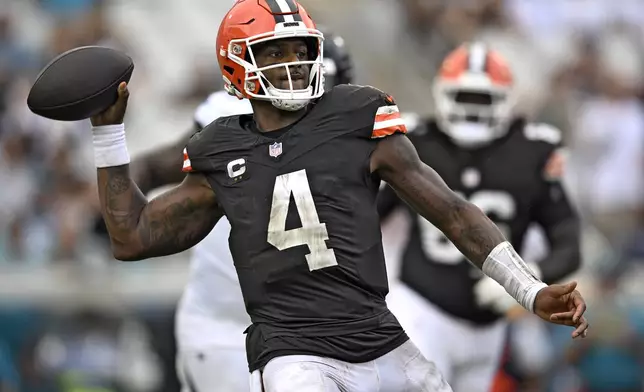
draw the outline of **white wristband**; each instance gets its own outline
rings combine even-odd
[[[126,145],[125,132],[125,128],[124,124],[118,124],[114,125],[110,125],[94,127],[92,129],[94,150],[95,154],[95,164],[97,168],[101,168],[125,165],[130,163],[130,157]]]
[[[518,303],[531,312],[534,312],[534,303],[537,293],[548,285],[538,279],[530,268],[520,257],[509,242],[505,241],[495,247],[490,253],[483,264],[482,269],[484,273],[502,285],[505,289]]]

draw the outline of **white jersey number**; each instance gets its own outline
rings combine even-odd
[[[329,239],[325,223],[320,223],[305,169],[278,176],[275,181],[268,229],[267,242],[274,246],[281,251],[296,246],[307,245],[310,253],[306,255],[306,261],[311,271],[338,265],[333,249],[327,248],[325,241]],[[292,194],[302,224],[300,228],[286,230],[286,220],[291,196]]]
[[[418,215],[422,247],[428,258],[438,263],[445,264],[455,265],[463,261],[464,257],[456,247],[442,232],[421,216]],[[511,219],[515,216],[516,208],[516,204],[511,195],[506,192],[500,191],[486,191],[482,190],[472,194],[469,201],[479,207],[487,216],[494,215],[500,219],[507,220]],[[508,225],[495,222],[506,238],[510,237],[510,229]]]

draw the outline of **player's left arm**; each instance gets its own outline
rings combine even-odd
[[[546,283],[556,282],[575,272],[580,266],[581,262],[580,247],[580,223],[578,215],[569,201],[564,187],[561,182],[565,159],[563,151],[559,149],[552,152],[544,168],[542,190],[539,202],[533,209],[532,219],[543,228],[550,246],[550,252],[538,265],[541,278]]]
[[[380,141],[371,157],[371,170],[376,173],[394,189],[397,194],[417,212],[441,230],[473,264],[481,269],[491,251],[506,240],[495,224],[477,207],[454,193],[434,170],[421,161],[415,148],[409,139],[401,134],[395,134]]]
[[[455,194],[435,171],[421,161],[416,150],[407,137],[392,131],[390,135],[384,135],[371,156],[370,169],[390,184],[400,197],[417,212],[441,230],[469,260],[486,274],[503,286],[510,295],[525,308],[552,322],[576,327],[572,334],[573,338],[585,336],[588,324],[583,316],[586,306],[581,296],[575,289],[576,283],[548,286],[537,278],[496,226],[479,208]]]

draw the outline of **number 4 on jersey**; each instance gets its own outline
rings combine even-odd
[[[274,246],[281,251],[296,246],[307,245],[310,253],[306,255],[306,261],[311,271],[338,265],[333,249],[327,248],[325,241],[329,239],[325,223],[320,223],[305,169],[278,176],[275,182],[268,228],[267,242]],[[302,225],[302,227],[286,231],[286,221],[292,193]]]

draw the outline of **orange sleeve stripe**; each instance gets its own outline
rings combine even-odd
[[[387,126],[373,130],[371,138],[380,138],[388,136],[396,133],[400,133],[407,134],[407,129],[402,118]]]
[[[386,105],[379,108],[378,109],[375,116],[372,138],[381,138],[398,132],[403,133],[407,133],[407,131],[404,120],[402,118],[397,105]]]
[[[183,153],[183,164],[182,171],[185,172],[192,172],[193,170],[187,151],[187,148],[184,148]]]

